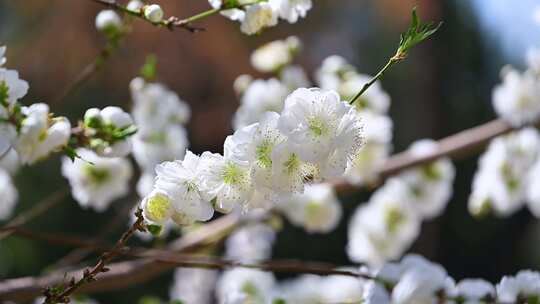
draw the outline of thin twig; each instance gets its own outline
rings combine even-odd
[[[142,10],[137,11],[133,11],[128,9],[114,0],[90,0],[92,1],[123,13],[139,18],[156,26],[164,27],[172,31],[175,28],[181,28],[193,33],[201,31],[204,31],[204,28],[195,27],[191,26],[191,22],[201,19],[209,15],[211,15],[220,11],[214,9],[202,13],[189,18],[183,19],[178,18],[173,16],[159,22],[153,22],[145,18],[144,14]]]
[[[68,266],[69,265],[75,265],[81,261],[95,250],[101,249],[96,247],[89,246],[82,248],[78,248],[70,252],[61,258],[50,267],[48,268],[55,269],[60,269]],[[124,218],[129,214],[133,207],[129,204],[125,204],[117,213],[102,230],[98,232],[97,236],[92,238],[93,241],[98,242],[103,239],[119,226],[125,224]]]
[[[112,41],[110,38],[106,45],[100,52],[98,56],[90,63],[75,77],[73,81],[68,84],[60,93],[57,97],[53,99],[55,103],[60,103],[72,93],[78,89],[86,82],[97,72],[104,66],[106,62],[117,50],[121,44],[123,39],[127,35],[127,31],[120,33],[117,37],[116,35]]]
[[[90,0],[92,1],[101,4],[118,11],[141,19],[155,26],[164,27],[172,31],[176,28],[181,28],[193,33],[206,30],[204,28],[192,26],[192,23],[225,10],[240,8],[266,1],[267,0],[254,0],[234,6],[225,6],[218,8],[210,9],[190,17],[184,19],[174,16],[169,17],[168,19],[157,22],[154,22],[146,18],[142,9],[138,11],[129,10],[124,6],[120,4],[115,0]]]
[[[61,303],[70,303],[70,296],[83,285],[88,282],[96,280],[96,275],[110,270],[105,266],[117,256],[120,255],[126,243],[136,231],[145,231],[144,223],[144,219],[142,215],[142,209],[139,209],[136,213],[137,219],[134,223],[120,238],[112,249],[112,250],[102,254],[95,266],[91,268],[87,268],[83,271],[83,275],[79,280],[75,281],[74,276],[71,280],[69,284],[62,292],[58,293],[51,288],[46,289],[44,293],[46,298],[44,302],[48,304]]]
[[[18,215],[10,221],[4,226],[0,230],[0,240],[10,235],[12,231],[3,229],[6,227],[22,226],[31,221],[37,217],[50,210],[55,206],[63,201],[66,196],[67,196],[68,192],[66,189],[62,189],[55,192],[51,194],[43,200],[37,203],[30,209]]]

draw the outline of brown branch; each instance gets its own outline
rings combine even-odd
[[[108,265],[109,272],[99,274],[95,277],[99,280],[86,283],[80,287],[77,291],[89,293],[99,291],[117,290],[145,282],[165,272],[174,268],[174,266],[169,264],[155,261],[149,258],[144,258],[131,261],[113,263]],[[51,286],[55,286],[64,282],[65,277],[79,277],[83,276],[83,270],[78,270],[67,273],[57,271],[41,277],[25,277],[5,280],[0,282],[0,301],[25,301],[33,299],[41,294],[44,288]],[[226,234],[240,224],[240,219],[238,215],[234,214],[229,214],[213,221],[194,231],[189,233],[167,246],[167,250],[173,250],[184,254],[214,241],[217,236]]]
[[[432,154],[422,157],[414,157],[406,152],[399,153],[389,159],[383,168],[379,172],[382,180],[402,170],[428,163],[440,157],[446,156],[454,158],[469,154],[484,145],[495,137],[509,132],[514,129],[501,120],[495,120],[480,126],[460,132],[439,141],[438,149]],[[88,292],[112,290],[123,288],[147,281],[164,272],[171,269],[175,266],[170,263],[154,261],[150,257],[131,261],[111,264],[109,272],[100,274],[98,281],[88,283],[81,287],[80,291]],[[208,224],[170,244],[167,249],[183,253],[208,243],[217,237],[224,235],[240,223],[239,217],[234,214],[230,214]],[[60,272],[56,272],[42,277],[30,277],[7,280],[0,282],[0,300],[10,300],[19,301],[34,298],[44,287],[56,285],[63,280],[64,274]],[[359,187],[344,183],[336,183],[337,191],[357,191]],[[68,277],[81,275],[81,270],[68,273]]]
[[[49,269],[60,269],[66,267],[70,265],[75,265],[81,261],[94,251],[101,248],[90,246],[83,247],[81,246],[76,246],[78,247],[61,258],[52,265]],[[109,222],[106,226],[99,231],[97,236],[92,238],[92,241],[99,242],[103,239],[119,226],[125,223],[124,218],[129,214],[133,207],[129,204],[125,204]]]
[[[177,17],[173,16],[165,20],[158,22],[153,22],[147,19],[142,11],[133,11],[128,9],[119,3],[115,0],[90,0],[96,3],[103,5],[107,7],[124,13],[141,19],[155,26],[165,27],[171,31],[175,28],[181,28],[193,33],[206,30],[203,28],[195,27],[191,26],[191,22],[195,21],[193,18],[181,19]]]
[[[60,103],[72,93],[78,89],[86,82],[97,72],[102,68],[110,57],[114,54],[121,44],[124,37],[128,34],[129,30],[121,30],[117,35],[113,37],[109,37],[107,43],[104,48],[100,51],[99,55],[90,63],[84,67],[84,68],[65,88],[61,90],[57,97],[53,99],[55,104]]]
[[[412,155],[407,151],[395,154],[386,161],[384,165],[377,174],[379,179],[375,184],[379,184],[386,179],[404,170],[427,164],[441,157],[448,157],[456,159],[469,155],[479,150],[495,137],[508,133],[516,129],[500,119],[496,119],[481,125],[465,130],[444,138],[437,142],[437,148],[433,153],[420,157]],[[351,193],[357,191],[362,187],[350,184],[344,181],[335,182],[336,191],[343,193]]]
[[[27,223],[51,209],[62,201],[67,196],[68,192],[66,189],[62,189],[55,192],[51,194],[42,201],[37,203],[30,209],[20,214],[7,223],[7,224],[0,229],[0,240],[8,236],[12,233],[12,230],[6,229],[4,228],[9,227],[20,226]]]
[[[4,227],[0,229],[1,232],[9,231],[12,235],[28,239],[45,242],[49,244],[62,245],[77,247],[81,249],[85,249],[89,248],[98,250],[108,250],[112,247],[100,240],[94,238],[90,239],[86,239],[81,237],[63,234],[57,234],[44,232],[40,232],[29,230],[25,228],[18,226],[12,226],[10,227]]]
[[[52,304],[59,303],[70,303],[70,296],[87,283],[96,280],[96,276],[100,273],[104,273],[110,270],[105,266],[116,257],[121,254],[121,252],[124,248],[126,243],[136,231],[145,231],[144,220],[142,213],[142,209],[139,209],[136,213],[137,219],[133,225],[123,234],[111,250],[102,254],[95,266],[91,268],[87,268],[83,271],[83,275],[77,282],[73,276],[67,287],[59,293],[55,292],[55,289],[49,287],[45,290],[44,294],[46,298],[44,303],[48,303]]]

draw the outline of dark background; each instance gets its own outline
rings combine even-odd
[[[231,131],[230,120],[239,103],[231,87],[236,75],[247,73],[259,76],[249,65],[249,55],[254,48],[266,42],[296,34],[304,42],[304,48],[297,60],[311,74],[325,57],[334,54],[342,55],[357,66],[360,72],[374,74],[393,53],[400,33],[407,25],[411,8],[416,4],[423,19],[445,21],[436,37],[414,50],[407,60],[388,73],[383,80],[383,86],[392,98],[390,114],[394,122],[394,151],[401,151],[416,139],[443,137],[494,118],[491,102],[491,89],[499,80],[499,69],[508,62],[523,67],[525,45],[535,46],[540,37],[540,25],[534,24],[532,14],[536,1],[383,0],[373,1],[347,0],[316,0],[307,18],[292,26],[284,22],[258,36],[244,36],[237,25],[217,15],[198,22],[208,30],[194,35],[180,29],[172,32],[138,21],[118,52],[109,60],[106,66],[73,94],[60,102],[56,98],[67,84],[100,52],[105,40],[94,28],[94,17],[102,7],[88,0],[0,0],[0,43],[8,46],[8,67],[19,70],[22,78],[30,82],[30,90],[22,103],[47,102],[55,114],[64,115],[75,121],[91,106],[118,105],[130,109],[129,82],[136,75],[146,56],[152,52],[158,56],[158,77],[191,105],[193,116],[188,126],[191,149],[198,154],[206,150],[221,152],[223,140]],[[540,223],[525,210],[505,219],[474,219],[467,213],[467,201],[478,156],[456,160],[457,172],[453,197],[444,215],[423,224],[421,235],[410,250],[442,264],[454,278],[482,277],[496,283],[501,276],[525,268],[540,269]],[[297,258],[349,264],[345,251],[347,220],[357,205],[369,198],[369,192],[343,197],[345,216],[336,232],[326,235],[310,235],[287,224],[278,237],[274,252],[275,258]],[[88,237],[98,235],[118,212],[137,200],[133,193],[102,214],[83,210],[69,197],[44,215],[28,224],[26,228],[44,232],[73,234]],[[0,278],[43,274],[72,248],[12,237],[0,241]],[[60,173],[60,157],[20,170],[16,177],[20,198],[15,215],[30,208],[54,192],[70,187]],[[143,295],[155,295],[167,298],[171,279],[168,275],[128,290],[92,295],[103,303],[133,303]],[[167,15],[189,16],[209,8],[205,0],[158,0]],[[118,225],[106,238],[115,241],[126,225],[126,218],[121,218]]]

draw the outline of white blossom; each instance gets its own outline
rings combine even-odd
[[[130,1],[129,1],[126,7],[129,10],[135,12],[140,12],[140,11],[144,5],[144,4],[142,1],[138,0],[132,0]]]
[[[0,169],[0,195],[1,199],[0,208],[0,221],[8,219],[12,214],[18,199],[18,194],[17,190],[13,184],[11,177],[8,172],[1,168]]]
[[[163,19],[164,14],[163,10],[160,5],[155,4],[151,4],[151,5],[144,6],[144,14],[145,18],[154,23],[158,23],[162,21]]]
[[[208,201],[216,200],[214,206],[217,210],[224,212],[229,212],[234,208],[238,208],[243,207],[250,197],[253,190],[251,182],[249,164],[233,159],[226,149],[225,156],[215,153],[205,152],[201,155],[199,164],[200,168],[199,175],[201,181],[199,189],[203,198]],[[227,146],[228,142],[227,139],[225,145]]]
[[[377,266],[388,260],[398,258],[409,247],[419,234],[420,220],[410,205],[407,187],[400,180],[394,179],[386,183],[373,194],[368,203],[360,206],[355,212],[349,224],[347,252],[349,256],[353,261],[366,263]]]
[[[214,210],[208,200],[204,199],[200,191],[200,185],[199,174],[201,174],[200,158],[189,151],[187,151],[183,161],[165,162],[156,167],[156,176],[154,188],[161,192],[166,193],[169,198],[177,216],[181,215],[186,221],[205,221],[210,219],[213,215]]]
[[[316,175],[316,168],[312,165],[302,160],[296,151],[299,150],[290,143],[286,141],[276,146],[272,152],[272,188],[275,192],[283,194],[298,193],[302,193],[304,190],[304,185],[307,179]]]
[[[496,112],[501,118],[515,126],[518,126],[534,122],[540,117],[540,79],[531,71],[526,71],[522,73],[506,66],[502,74],[503,82],[494,88],[492,100]]]
[[[429,304],[437,302],[439,292],[449,288],[452,289],[454,284],[452,279],[448,277],[447,273],[442,266],[430,262],[419,256],[413,255],[407,255],[401,263],[403,269],[399,280],[392,290],[392,301],[396,304]]]
[[[20,166],[20,161],[17,153],[13,148],[9,148],[9,150],[5,152],[1,157],[0,155],[0,168],[6,171],[11,174],[14,174],[16,170],[17,171]]]
[[[218,303],[225,304],[266,303],[270,303],[271,301],[272,293],[276,284],[274,276],[271,273],[253,269],[234,268],[224,272],[217,283],[216,294]]]
[[[233,121],[233,126],[235,130],[259,121],[264,113],[270,111],[280,113],[283,108],[285,99],[289,91],[286,86],[276,79],[273,78],[268,80],[256,80],[250,83],[241,98],[241,104],[234,116]]]
[[[175,93],[162,84],[145,82],[143,78],[136,78],[131,81],[130,86],[131,95],[134,103],[133,114],[134,119],[140,127],[144,133],[146,128],[161,129],[172,124],[184,124],[189,121],[191,114],[188,104],[184,101]]]
[[[266,112],[260,116],[260,122],[244,127],[236,131],[227,141],[229,144],[227,148],[231,156],[240,161],[251,165],[251,171],[250,173],[254,186],[261,190],[270,190],[272,187],[272,154],[277,145],[283,143],[285,139],[278,129],[279,114],[272,112]]]
[[[300,45],[298,38],[292,36],[284,40],[277,40],[266,44],[256,49],[251,56],[251,63],[255,69],[261,72],[274,72],[290,64],[295,53],[297,52]]]
[[[338,92],[343,100],[350,100],[353,96],[357,94],[364,85],[371,80],[371,76],[358,73],[353,66],[348,63],[345,59],[339,56],[334,55],[325,59],[316,73],[316,78],[321,88],[329,90],[334,90]],[[355,101],[354,106],[360,110],[369,110],[378,114],[386,114],[390,104],[390,97],[383,89],[379,81],[377,81]]]
[[[327,233],[335,229],[338,224],[342,214],[341,204],[338,199],[331,184],[315,184],[306,186],[303,194],[297,194],[293,196],[288,200],[284,200],[280,206],[287,217],[293,224],[304,228],[308,233]]]
[[[355,73],[355,68],[346,61],[346,59],[341,56],[337,55],[332,55],[324,59],[320,67],[316,70],[315,75],[317,82],[321,88],[326,89],[331,89],[336,90],[339,86],[342,81],[342,76],[348,73]]]
[[[268,225],[260,223],[256,223],[242,227],[234,231],[227,239],[225,243],[226,252],[225,255],[228,259],[244,262],[253,262],[265,260],[271,257],[272,247],[276,237],[276,233],[273,228]]]
[[[540,275],[538,272],[527,270],[522,270],[514,276],[505,276],[496,287],[497,295],[497,301],[505,303],[511,303],[520,300],[526,301],[528,303],[537,303],[540,299]]]
[[[538,76],[539,74],[540,76],[540,48],[532,48],[527,50],[526,56],[526,60],[528,68],[534,73]]]
[[[142,172],[140,176],[136,186],[137,194],[141,197],[143,197],[150,193],[153,189],[154,185],[155,174],[151,173]]]
[[[299,18],[304,18],[307,14],[307,13],[312,7],[312,0],[270,0],[270,3],[274,3],[279,9],[279,17],[286,20],[290,23],[296,23]]]
[[[69,303],[66,304],[99,304],[98,302],[92,299],[84,297],[78,298],[80,297],[75,297],[71,299],[70,299]],[[34,304],[43,304],[45,301],[45,297],[40,297],[35,299]]]
[[[506,216],[512,214],[524,205],[526,196],[527,177],[527,173],[537,159],[540,146],[540,139],[537,131],[531,128],[527,128],[520,131],[515,132],[494,139],[480,159],[479,163],[479,167],[473,181],[472,192],[469,199],[469,210],[474,214],[482,214],[486,211],[493,210],[497,216]]]
[[[113,10],[101,10],[96,17],[95,24],[96,28],[101,31],[104,31],[112,29],[117,29],[121,27],[122,25],[122,21],[119,15]]]
[[[22,122],[15,147],[20,159],[23,164],[31,164],[46,157],[52,152],[60,149],[66,145],[69,139],[71,132],[71,126],[68,120],[64,117],[59,117],[51,118],[49,112],[49,107],[43,103],[37,103],[27,107],[22,107],[22,112],[25,117]]]
[[[249,87],[253,80],[252,76],[247,74],[243,74],[238,76],[235,80],[233,84],[233,88],[235,92],[238,96],[242,96],[244,93]]]
[[[346,168],[348,160],[353,159],[357,154],[363,143],[362,123],[356,111],[345,102],[341,101],[336,92],[317,89],[301,89],[295,91],[286,98],[284,109],[279,119],[278,128],[288,139],[302,160],[318,165],[322,177],[336,177],[342,175]]]
[[[13,70],[9,70],[4,68],[0,68],[0,88],[5,86],[7,89],[7,104],[0,104],[0,106],[4,106],[12,107],[16,102],[27,94],[29,87],[28,83],[24,80],[20,79],[17,71]],[[5,57],[4,60],[5,63]],[[5,101],[0,101],[1,102]]]
[[[84,119],[85,126],[90,129],[94,129],[96,133],[107,133],[109,136],[132,127],[134,123],[131,115],[120,108],[115,106],[109,106],[100,110],[96,108],[89,109],[85,112]],[[132,141],[129,136],[124,138],[108,141],[100,139],[91,141],[90,145],[92,148],[98,155],[106,157],[123,157],[128,155],[132,149]]]
[[[495,290],[494,286],[490,283],[484,280],[480,279],[464,279],[459,282],[456,286],[456,292],[457,296],[465,298],[464,304],[481,304],[483,299],[489,298],[494,299],[495,297]]]
[[[267,27],[275,26],[278,21],[278,14],[275,8],[268,3],[262,2],[247,6],[245,10],[245,15],[241,22],[241,31],[246,34],[250,35],[258,33],[262,30]]]
[[[452,185],[455,174],[455,170],[451,162],[448,158],[442,158],[428,164],[402,172],[397,178],[401,179],[408,187],[411,198],[411,207],[423,218],[432,218],[441,214],[449,199],[452,193]],[[435,141],[425,139],[417,141],[410,146],[409,153],[415,157],[422,157],[430,154],[436,151],[437,145]]]
[[[345,176],[348,181],[355,184],[367,184],[376,180],[378,171],[383,166],[391,151],[392,127],[392,121],[388,116],[377,114],[371,111],[363,110],[359,114],[364,124],[365,144],[354,159],[350,160],[348,164]]]
[[[82,149],[77,149],[77,154],[81,157],[72,160],[65,156],[62,161],[62,175],[67,178],[71,187],[72,195],[83,208],[92,208],[99,212],[104,212],[113,201],[126,195],[129,191],[129,180],[132,175],[132,168],[131,164],[127,159],[119,158],[112,158],[100,157],[90,150]]]
[[[174,213],[174,208],[172,204],[172,200],[165,191],[158,190],[154,190],[142,199],[141,206],[145,220],[151,223],[161,224],[165,224],[169,219],[171,219]],[[182,221],[180,224],[184,224]]]
[[[1,46],[0,49],[0,67],[4,65],[6,62],[7,61],[5,57],[6,48],[5,46]]]
[[[322,303],[363,303],[364,282],[362,280],[348,276],[336,275],[332,275],[324,277],[313,275],[303,275],[297,278],[287,280],[281,283],[275,294],[284,299],[288,303],[303,304]]]
[[[280,79],[283,84],[287,87],[290,92],[302,87],[310,87],[310,82],[303,68],[297,65],[290,65],[292,66],[287,66],[282,69],[280,73]]]
[[[179,300],[186,304],[208,304],[212,303],[213,297],[212,293],[215,287],[218,276],[217,271],[208,269],[186,268],[178,268],[174,274],[174,282],[170,289],[170,300]]]
[[[182,159],[188,145],[187,133],[184,127],[180,125],[171,125],[163,130],[156,129],[152,134],[150,130],[145,132],[137,132],[133,138],[133,155],[140,167],[147,172],[151,172],[155,166],[164,161],[171,161],[177,159]]]
[[[527,196],[527,201],[529,209],[536,217],[540,217],[540,160],[537,160],[533,167],[530,170],[528,175]]]
[[[319,303],[323,303],[323,295],[325,291],[321,289],[322,281],[322,277],[314,275],[303,275],[297,278],[286,280],[280,284],[277,294],[281,296],[285,299],[286,303],[304,304]]]

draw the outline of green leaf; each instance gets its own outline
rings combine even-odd
[[[184,304],[184,302],[180,300],[172,300],[168,303],[171,304]]]
[[[158,298],[153,296],[146,296],[142,298],[138,301],[138,304],[160,304],[162,303],[161,299]]]
[[[416,10],[415,6],[412,11],[411,22],[407,31],[402,34],[401,35],[399,46],[395,56],[394,57],[395,60],[401,60],[405,58],[412,47],[422,42],[431,36],[439,29],[443,22],[441,22],[435,25],[431,22],[427,23],[423,23],[418,16]]]
[[[147,56],[144,64],[141,68],[140,70],[140,74],[146,81],[150,81],[154,80],[157,74],[157,57],[153,54]]]
[[[284,299],[278,298],[279,299],[274,299],[272,303],[273,304],[286,304],[286,301]]]
[[[74,163],[75,158],[81,158],[77,153],[75,149],[74,148],[70,146],[66,146],[64,149],[66,156],[68,156]]]
[[[135,125],[131,125],[127,127],[122,129],[118,129],[111,132],[111,135],[114,140],[122,140],[135,134],[138,130],[136,126]]]
[[[147,229],[152,235],[156,237],[159,236],[162,230],[162,226],[153,224],[149,224],[148,226],[147,224]]]
[[[7,108],[9,105],[8,101],[9,95],[9,88],[4,80],[3,82],[0,82],[0,105],[1,105]]]

